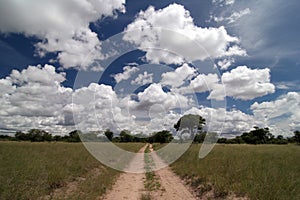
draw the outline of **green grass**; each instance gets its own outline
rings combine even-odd
[[[203,159],[199,159],[198,156],[200,145],[194,143],[191,147],[181,158],[171,165],[174,171],[183,178],[189,178],[194,186],[200,185],[209,186],[203,188],[209,190],[211,184],[215,191],[215,195],[221,197],[232,191],[239,196],[246,196],[252,199],[300,199],[300,145],[216,145],[211,153]]]
[[[62,188],[69,182],[75,181],[79,177],[85,178],[85,181],[80,181],[78,185],[77,191],[73,194],[71,199],[92,199],[104,193],[106,189],[110,187],[116,177],[120,172],[104,166],[91,155],[87,151],[81,143],[41,143],[19,142],[0,142],[0,199],[36,199],[51,194],[55,189]],[[129,151],[137,152],[144,144],[118,144],[123,148]],[[90,171],[99,168],[100,172],[95,175],[90,173]]]
[[[137,153],[144,145],[145,147],[145,143],[113,143],[120,148],[130,152],[134,152]]]
[[[152,157],[150,153],[150,148],[148,144],[147,146],[144,153],[145,171],[146,169],[144,185],[146,190],[152,192],[150,191],[155,191],[161,189],[161,185],[159,181],[159,178],[152,169],[152,168],[156,167],[153,165],[155,165]]]

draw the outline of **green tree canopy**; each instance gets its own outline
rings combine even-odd
[[[174,129],[175,127],[176,131],[188,130],[188,132],[192,135],[190,135],[192,140],[193,139],[195,135],[196,132],[202,132],[206,120],[204,118],[199,115],[187,114],[189,115],[185,115],[178,120],[176,124],[174,124]]]

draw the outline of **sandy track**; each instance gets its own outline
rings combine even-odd
[[[150,191],[151,199],[156,200],[194,200],[196,199],[188,189],[180,178],[175,174],[172,171],[168,166],[154,173],[159,177],[159,181],[161,185],[161,190],[154,191]],[[110,200],[120,200],[124,199],[131,200],[140,200],[143,194],[149,194],[144,187],[145,173],[122,173],[119,177],[113,186],[112,190],[108,191],[106,195],[99,199]],[[128,167],[131,169],[137,168],[139,172],[141,168],[144,168],[144,154],[141,153],[145,150],[146,146],[139,151],[140,154],[135,156],[130,163]],[[163,160],[159,158],[155,151],[151,147],[150,149],[152,150],[151,155],[156,166],[165,166]]]
[[[139,200],[144,192],[144,182],[145,174],[141,173],[122,173],[117,180],[113,186],[112,190],[108,191],[108,192],[104,197],[99,199],[110,200],[120,200],[124,199],[131,200]],[[133,169],[136,169],[136,171],[141,171],[139,170],[144,169],[144,157],[143,153],[146,147],[145,145],[139,152],[140,154],[136,155],[132,160],[127,168],[130,170],[128,171],[133,171]]]
[[[164,191],[163,192],[159,191],[151,193],[152,198],[156,200],[170,200],[168,199],[177,200],[196,200],[196,199],[183,182],[169,167],[165,167],[165,168],[159,170],[155,172],[158,177],[159,175],[161,185]],[[163,160],[159,157],[158,156],[155,151],[151,148],[152,152],[151,153],[154,162],[156,166],[166,166],[163,164]]]

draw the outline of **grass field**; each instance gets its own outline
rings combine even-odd
[[[181,158],[171,165],[174,171],[183,178],[188,178],[195,187],[199,185],[204,185],[201,190],[210,190],[213,186],[216,197],[225,197],[230,191],[240,196],[246,196],[252,199],[296,199],[300,199],[300,145],[216,145],[212,152],[208,156],[203,159],[199,159],[198,156],[200,145],[194,143],[191,147]]]
[[[76,181],[80,176],[84,181],[79,181],[77,188],[68,199],[92,199],[104,193],[106,189],[110,187],[119,172],[104,166],[92,156],[87,151],[81,143],[41,143],[19,142],[0,142],[0,199],[36,199],[51,194],[55,189],[62,188],[69,182]],[[134,144],[118,144],[120,147],[129,151],[137,152],[144,144]],[[91,173],[95,168],[98,173]]]

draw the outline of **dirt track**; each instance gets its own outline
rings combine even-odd
[[[108,191],[108,192],[104,197],[99,199],[110,200],[120,200],[124,199],[131,200],[136,200],[141,199],[141,197],[144,191],[144,182],[145,174],[139,173],[124,173],[119,176],[119,177],[113,186],[112,190]],[[134,168],[144,168],[144,161],[143,156],[139,156],[137,155],[132,160],[128,167],[129,168],[133,169]],[[145,150],[146,146],[143,147],[143,148],[139,150],[139,153],[143,153]]]
[[[165,200],[170,200],[168,199],[177,200],[187,199],[186,200],[196,199],[192,194],[187,188],[179,177],[174,174],[169,167],[167,167],[155,172],[155,174],[159,177],[159,181],[162,187],[162,190],[154,191],[150,192],[152,199]],[[123,173],[117,180],[112,189],[101,199],[108,200],[119,200],[123,199],[136,200],[140,200],[143,194],[148,193],[144,187],[145,174],[141,174]],[[129,167],[144,167],[144,160],[136,157],[130,163]],[[154,151],[151,153],[154,163],[157,165],[159,165],[163,162]],[[140,153],[144,152],[146,146],[140,150]]]

